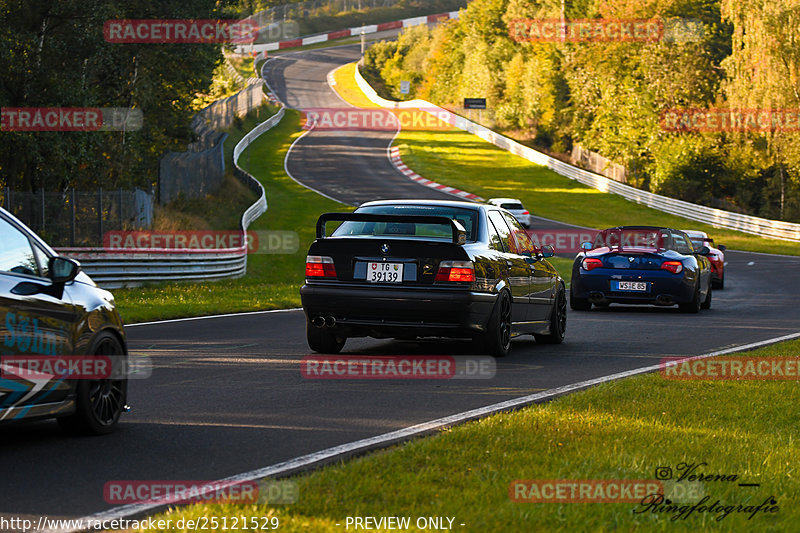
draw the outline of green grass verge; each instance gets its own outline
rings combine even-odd
[[[800,247],[797,243],[763,238],[735,231],[720,229],[672,215],[629,201],[619,196],[601,192],[559,175],[552,171],[499,148],[471,134],[458,130],[448,131],[402,131],[395,142],[405,163],[416,172],[429,179],[488,198],[497,197],[512,197],[521,199],[524,205],[536,215],[572,224],[600,229],[620,225],[653,225],[705,231],[719,243],[733,249],[777,254],[800,255]],[[344,99],[355,105],[363,107],[375,107],[363,94],[355,83],[353,76],[355,66],[351,64],[341,68],[335,73],[336,89]]]
[[[269,210],[252,224],[250,230],[296,231],[299,236],[300,247],[295,254],[273,255],[251,254],[248,258],[247,275],[241,279],[220,281],[211,283],[168,283],[114,291],[118,309],[126,323],[234,312],[239,312],[296,307],[300,305],[299,288],[303,281],[306,252],[314,237],[316,219],[321,212],[342,210],[343,206],[298,185],[285,174],[283,162],[287,151],[293,141],[301,134],[299,112],[288,111],[280,124],[254,142],[240,158],[240,165],[261,181],[267,192]],[[259,121],[251,117],[242,124],[240,129],[230,135],[231,146]]]
[[[170,519],[229,516],[278,516],[281,532],[342,531],[347,516],[419,516],[455,517],[455,530],[468,531],[715,531],[795,531],[800,520],[800,478],[797,474],[796,420],[800,414],[800,388],[796,381],[668,381],[656,373],[609,383],[546,403],[447,429],[430,438],[420,439],[294,478],[299,485],[299,499],[294,505],[194,505],[159,516]],[[686,519],[673,519],[678,513],[633,512],[645,508],[635,503],[517,503],[509,500],[509,485],[515,480],[653,480],[657,467],[671,467],[676,474],[680,463],[705,463],[695,473],[737,475],[737,481],[703,481],[702,492],[687,502],[696,503],[703,493],[724,505],[759,505],[770,496],[777,500],[778,512],[753,516],[735,512],[719,520],[721,513],[695,512]],[[795,356],[800,348],[800,340],[752,351],[749,356]],[[740,487],[737,483],[759,483],[760,487]]]

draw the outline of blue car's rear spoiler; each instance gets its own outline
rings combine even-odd
[[[318,239],[324,239],[326,236],[326,223],[330,221],[349,222],[347,221],[360,222],[410,223],[432,224],[443,225],[450,227],[452,231],[452,242],[460,245],[466,243],[466,230],[458,221],[444,216],[416,215],[399,215],[383,214],[361,213],[324,213],[319,217],[316,227],[316,235]]]

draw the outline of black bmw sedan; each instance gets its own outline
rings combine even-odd
[[[509,352],[512,336],[532,334],[541,343],[560,343],[564,339],[567,307],[564,282],[546,258],[554,254],[552,247],[536,248],[511,213],[495,206],[455,201],[396,200],[370,202],[362,205],[353,213],[330,213],[320,216],[317,225],[317,238],[309,249],[306,265],[306,282],[300,291],[305,313],[308,345],[316,352],[338,353],[349,337],[399,338],[404,339],[430,336],[477,339],[485,353],[501,357]],[[329,234],[326,224],[334,222],[341,223]]]
[[[114,430],[126,405],[127,379],[118,362],[127,356],[125,332],[111,294],[97,287],[74,260],[57,255],[48,245],[8,212],[0,208],[0,423],[55,417],[63,427],[71,431],[90,434],[104,434]],[[116,364],[118,372],[90,372],[87,368],[98,367]]]

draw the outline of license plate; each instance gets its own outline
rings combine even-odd
[[[648,282],[642,282],[620,281],[618,282],[612,282],[612,289],[618,291],[623,291],[646,292],[648,289]]]
[[[375,283],[402,283],[403,277],[403,263],[370,262],[367,265],[367,281]]]

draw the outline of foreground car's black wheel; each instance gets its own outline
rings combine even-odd
[[[307,343],[312,350],[319,353],[328,354],[336,354],[341,351],[345,344],[346,338],[337,337],[333,331],[329,328],[318,328],[312,324],[307,319],[306,323]]]
[[[591,311],[592,303],[588,299],[575,297],[571,291],[570,293],[570,308],[574,310],[581,311]]]
[[[551,313],[550,324],[550,333],[546,335],[534,335],[537,342],[551,344],[559,344],[564,340],[566,328],[567,316],[567,307],[565,291],[563,287],[559,287],[555,302]]]
[[[127,397],[127,375],[119,376],[114,375],[114,379],[92,380],[79,380],[76,390],[76,412],[70,416],[58,418],[60,426],[69,432],[93,435],[108,434],[116,428],[121,414],[125,408]],[[122,346],[116,336],[107,332],[103,332],[95,339],[91,353],[97,355],[112,356],[113,367],[127,373],[127,369],[121,368],[120,361],[125,355]]]
[[[712,296],[712,285],[709,285],[707,295],[701,306],[702,309],[709,309],[711,308]]]
[[[511,337],[512,311],[512,303],[511,298],[508,292],[502,291],[500,294],[490,317],[487,331],[482,337],[482,345],[483,349],[486,353],[495,357],[503,357],[510,351]]]
[[[684,313],[699,313],[701,305],[699,291],[699,281],[698,283],[698,287],[695,289],[693,298],[691,302],[679,304],[679,310]]]

